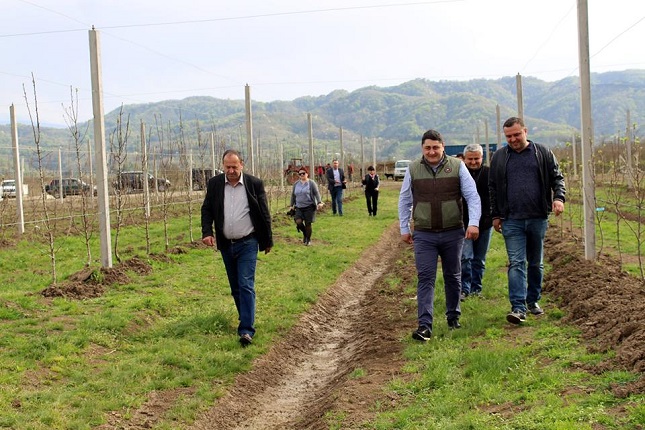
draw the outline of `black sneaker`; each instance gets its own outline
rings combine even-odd
[[[252,344],[252,337],[248,334],[244,334],[240,335],[239,341],[242,347],[246,347]]]
[[[533,303],[528,305],[528,310],[531,314],[535,316],[539,316],[544,314],[544,310],[537,304],[539,303]]]
[[[447,321],[448,325],[450,330],[457,329],[461,328],[461,326],[458,318],[449,318]]]
[[[423,326],[419,326],[417,330],[412,333],[412,338],[416,340],[423,341],[427,341],[431,338],[432,334],[432,330],[431,327]]]
[[[506,318],[509,323],[516,324],[520,324],[526,321],[526,314],[518,309],[514,309],[513,311],[508,314]]]

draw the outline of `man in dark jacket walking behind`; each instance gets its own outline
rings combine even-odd
[[[555,156],[551,150],[527,139],[527,129],[522,118],[510,117],[502,126],[508,145],[496,151],[491,159],[489,186],[494,230],[503,234],[509,262],[508,275],[509,300],[511,304],[511,311],[507,316],[507,321],[514,324],[525,322],[527,309],[533,315],[538,316],[544,313],[538,302],[540,300],[543,276],[543,247],[549,215],[552,211],[557,216],[563,212],[566,192],[564,179]]]
[[[478,144],[468,144],[464,150],[464,162],[470,174],[475,181],[477,190],[481,201],[481,215],[479,223],[479,236],[475,239],[466,239],[462,250],[461,261],[461,301],[470,295],[480,295],[482,291],[482,279],[484,274],[486,257],[489,247],[492,231],[492,218],[490,214],[490,203],[488,183],[489,177],[489,167],[483,164],[483,147]],[[464,214],[463,219],[466,226],[469,219],[468,205],[464,205]]]

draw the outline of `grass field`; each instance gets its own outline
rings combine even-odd
[[[47,245],[24,241],[0,250],[0,428],[23,429],[91,429],[109,422],[110,413],[126,418],[155,391],[172,392],[173,406],[153,428],[174,429],[191,422],[223,393],[237,374],[250,368],[254,359],[266,351],[368,247],[385,254],[377,242],[383,231],[397,221],[397,191],[394,183],[383,188],[378,218],[368,218],[362,197],[346,202],[344,218],[321,214],[314,225],[313,247],[303,247],[291,221],[278,216],[274,224],[276,246],[269,255],[259,254],[257,282],[258,309],[257,322],[258,335],[252,348],[240,349],[235,332],[236,316],[220,256],[210,249],[189,245],[186,219],[178,218],[169,223],[174,253],[146,255],[142,229],[133,225],[122,232],[123,258],[140,257],[152,270],[147,275],[128,271],[129,281],[109,286],[102,296],[85,300],[47,299],[39,293],[49,285]],[[366,406],[379,412],[374,420],[361,428],[391,429],[640,429],[645,423],[643,396],[613,397],[610,386],[634,380],[640,375],[618,370],[592,374],[580,365],[599,362],[604,356],[588,353],[580,341],[578,329],[560,324],[562,313],[554,302],[543,300],[548,313],[542,319],[530,319],[524,327],[508,327],[503,318],[508,309],[506,295],[505,254],[501,238],[495,233],[490,251],[483,299],[464,302],[463,330],[439,333],[427,344],[419,344],[404,336],[406,368],[411,377],[395,381],[383,389],[400,399],[395,409],[379,404]],[[56,241],[59,279],[63,280],[83,268],[83,240],[69,235]],[[163,249],[161,225],[153,225],[153,249]],[[329,427],[343,429],[343,416],[329,414]],[[442,284],[439,280],[436,309],[443,309]],[[410,282],[402,301],[414,296],[415,286]],[[401,258],[413,270],[410,254]],[[403,282],[393,276],[388,282]]]

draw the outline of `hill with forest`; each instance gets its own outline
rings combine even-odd
[[[319,154],[337,153],[341,127],[345,152],[359,154],[362,140],[367,156],[371,157],[371,146],[376,143],[377,158],[383,160],[414,157],[419,154],[419,138],[426,129],[434,128],[442,132],[448,144],[465,144],[477,141],[484,143],[487,128],[489,142],[497,143],[496,108],[499,104],[501,120],[517,114],[516,77],[506,77],[498,79],[478,79],[466,81],[435,81],[417,79],[392,87],[369,86],[352,91],[336,90],[326,95],[301,97],[292,101],[252,102],[252,118],[254,139],[267,154],[281,146],[287,150],[306,152],[309,143],[308,112],[312,115],[313,138]],[[139,123],[144,122],[151,145],[181,141],[193,148],[206,144],[213,137],[220,147],[245,147],[246,133],[244,100],[229,100],[196,96],[183,99],[143,104],[130,104],[106,114],[105,119],[107,140],[117,132],[117,119],[124,126],[129,123],[132,145],[139,145]],[[551,83],[530,77],[522,77],[524,114],[531,139],[554,146],[564,144],[580,127],[580,94],[578,77],[569,77]],[[630,70],[592,74],[592,112],[597,142],[624,133],[628,109],[638,136],[645,111],[645,70]],[[41,127],[41,144],[45,148],[69,147],[73,141],[69,130]],[[31,126],[19,125],[20,145],[34,144]],[[10,127],[4,124],[0,129],[0,147],[11,147]],[[81,124],[81,129],[88,126],[91,133],[90,124]]]

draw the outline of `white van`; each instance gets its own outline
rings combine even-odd
[[[408,167],[411,162],[410,160],[399,160],[395,162],[394,169],[394,175],[393,177],[395,181],[400,180],[398,179],[403,179],[408,168]]]

